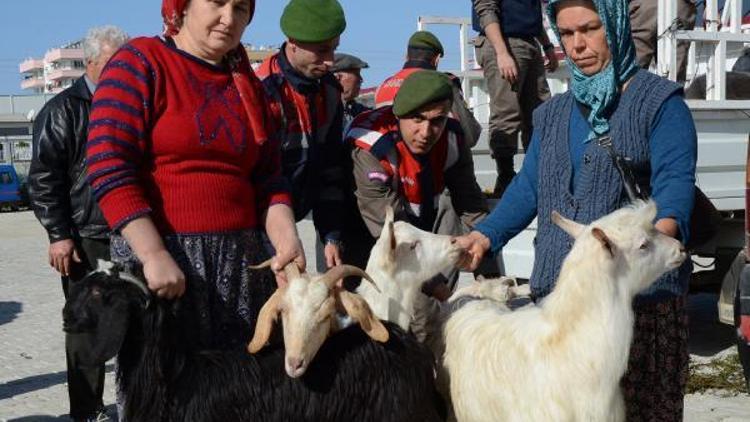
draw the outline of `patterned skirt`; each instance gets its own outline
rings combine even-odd
[[[178,234],[165,236],[164,241],[168,250],[186,276],[186,293],[178,301],[184,315],[190,315],[184,321],[186,332],[194,333],[198,348],[223,350],[244,348],[253,334],[259,310],[277,287],[271,270],[250,270],[248,266],[262,262],[270,257],[262,232],[255,229],[217,234]],[[140,272],[141,264],[123,237],[113,235],[111,243],[112,260],[136,272]]]
[[[640,304],[635,307],[635,326],[633,339],[631,345],[628,368],[620,384],[624,393],[628,421],[666,422],[683,420],[683,402],[688,375],[689,354],[688,349],[688,318],[686,313],[684,297],[678,297],[651,304]]]

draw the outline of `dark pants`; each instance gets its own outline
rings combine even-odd
[[[497,62],[496,52],[490,41],[483,36],[478,36],[475,41],[477,59],[483,70],[490,98],[489,144],[494,157],[512,157],[517,151],[519,133],[521,134],[524,148],[527,148],[530,137],[532,113],[537,106],[550,97],[544,66],[544,59],[536,42],[530,39],[508,38],[506,42],[516,62],[518,73],[518,81],[513,85],[502,77]]]
[[[658,2],[654,0],[630,0],[629,9],[632,35],[636,50],[638,66],[648,69],[652,61],[656,61],[658,33],[657,27],[658,17]],[[677,13],[681,28],[688,30],[693,29],[696,19],[696,6],[694,0],[682,0],[678,2]],[[686,78],[687,59],[690,42],[686,41],[677,42],[677,81],[684,82]]]
[[[87,346],[86,343],[81,342],[76,334],[66,334],[65,340],[68,388],[71,418],[85,418],[94,414],[103,407],[102,395],[103,394],[105,369],[104,364],[97,367],[84,367],[78,361],[78,351]],[[98,259],[109,260],[109,241],[105,239],[93,239],[83,238],[76,242],[76,247],[82,262],[74,264],[70,277],[62,277],[63,292],[67,300],[69,289],[69,284],[79,282],[90,271],[96,268]]]

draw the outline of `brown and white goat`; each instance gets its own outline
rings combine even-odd
[[[289,376],[295,378],[303,375],[323,343],[329,336],[343,328],[338,314],[346,314],[355,322],[359,324],[363,331],[374,340],[382,343],[388,340],[389,332],[373,314],[365,300],[360,296],[337,287],[338,280],[353,275],[372,282],[370,276],[359,268],[346,265],[334,267],[324,274],[315,276],[307,273],[301,273],[294,263],[285,266],[287,284],[277,289],[264,305],[260,311],[254,336],[248,346],[248,352],[253,353],[259,352],[268,341],[275,321],[281,316],[286,354],[285,359],[285,370]],[[264,268],[270,266],[270,260],[262,264],[253,268]]]

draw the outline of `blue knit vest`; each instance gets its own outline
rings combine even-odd
[[[570,190],[572,174],[572,166],[569,148],[569,123],[572,107],[577,105],[571,91],[551,99],[536,109],[533,118],[534,128],[540,139],[538,186],[538,232],[534,241],[535,260],[530,282],[532,293],[539,298],[546,296],[553,288],[563,260],[571,249],[572,240],[566,233],[551,222],[551,214],[553,210],[568,218],[583,224],[587,224],[627,204],[628,200],[622,185],[622,180],[605,150],[593,141],[586,146],[574,195]],[[672,94],[682,89],[679,85],[641,69],[633,78],[628,87],[622,94],[610,119],[610,134],[615,148],[620,154],[630,158],[638,180],[649,180],[650,170],[649,134],[652,123],[664,101]],[[683,266],[662,276],[651,288],[639,296],[638,301],[651,301],[667,296],[681,295],[685,293],[692,265],[688,259]]]

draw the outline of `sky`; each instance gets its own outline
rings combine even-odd
[[[20,1],[0,0],[0,95],[29,94],[20,88],[21,79],[18,69],[20,62],[29,57],[41,58],[47,50],[83,38],[89,27],[109,24],[120,26],[131,36],[154,36],[161,32],[160,0],[26,0]],[[347,16],[347,30],[342,36],[339,51],[357,55],[371,65],[363,73],[365,87],[377,85],[400,68],[403,62],[407,39],[416,29],[418,15],[468,17],[472,3],[468,0],[340,0]],[[286,0],[257,0],[255,17],[243,35],[243,43],[279,46],[285,40],[278,24]],[[458,26],[437,26],[430,29],[440,38],[446,50],[446,55],[440,65],[441,70],[456,70],[459,66],[459,47]]]

